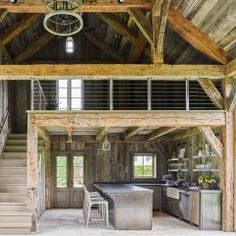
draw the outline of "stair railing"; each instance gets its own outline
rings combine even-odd
[[[34,110],[44,110],[46,109],[47,101],[46,97],[42,88],[40,81],[36,79],[32,80],[32,85],[31,92],[32,102],[31,109]]]
[[[2,155],[2,153],[4,149],[6,142],[9,131],[8,122],[9,114],[9,110],[7,107],[2,118],[0,125],[0,158]]]

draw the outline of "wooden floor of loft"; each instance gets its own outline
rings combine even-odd
[[[187,236],[221,236],[225,235],[230,236],[235,236],[235,233],[227,233],[220,231],[199,231],[197,227],[191,226],[187,223],[176,218],[166,214],[162,212],[154,212],[153,221],[153,229],[150,231],[118,231],[113,229],[111,224],[107,230],[104,224],[100,221],[94,221],[90,223],[88,229],[85,228],[82,210],[78,209],[52,209],[46,211],[39,221],[39,226],[36,235],[49,236],[56,236],[63,235],[78,236],[76,235],[85,236],[126,236],[144,236],[142,235],[152,236],[156,235],[163,236],[173,236],[171,235],[180,236],[184,235]]]

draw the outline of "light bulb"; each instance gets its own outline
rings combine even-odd
[[[66,53],[73,53],[74,51],[74,41],[72,37],[68,37],[66,40]]]

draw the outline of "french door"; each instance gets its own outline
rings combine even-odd
[[[54,208],[78,208],[82,207],[83,197],[84,172],[84,156],[73,153],[65,153],[55,154],[54,157],[54,195],[53,193],[54,199]]]

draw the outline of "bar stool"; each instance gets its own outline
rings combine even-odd
[[[103,198],[98,192],[88,192],[86,188],[84,190],[84,198],[83,211],[85,222],[86,229],[88,226],[89,220],[101,220],[106,221],[106,225],[107,229],[109,225],[108,214],[108,201]],[[91,218],[91,210],[93,206],[98,206],[98,208],[101,218]]]

